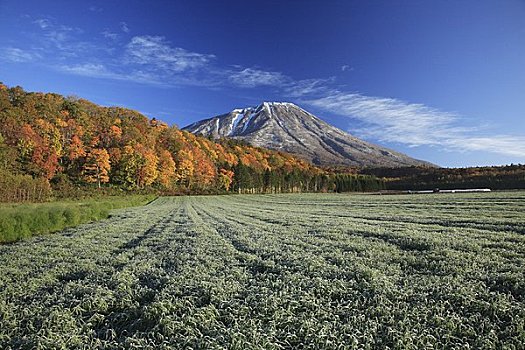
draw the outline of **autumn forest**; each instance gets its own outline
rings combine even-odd
[[[284,153],[253,147],[234,140],[212,140],[196,136],[155,119],[150,119],[135,111],[119,107],[101,107],[81,98],[67,97],[52,93],[33,93],[24,91],[21,87],[8,87],[0,83],[0,200],[12,202],[27,201],[43,201],[53,197],[74,197],[96,191],[108,193],[115,191],[153,191],[164,194],[213,193],[237,192],[242,193],[268,193],[309,191],[314,192],[376,190],[382,188],[382,183],[373,176],[349,174],[339,174],[314,166],[307,162]]]

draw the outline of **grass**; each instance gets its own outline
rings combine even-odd
[[[521,349],[525,343],[525,218],[525,192],[504,193],[396,196],[317,194],[290,195],[163,197],[145,206],[114,211],[110,218],[0,247],[0,348],[143,349],[425,349]]]
[[[44,203],[26,204],[0,204],[0,243],[8,243],[27,238],[35,235],[58,231],[68,227],[74,226],[91,221],[107,218],[110,210],[130,206],[142,205],[154,199],[154,196],[140,195],[132,195],[134,196],[105,197],[80,201],[65,201]]]

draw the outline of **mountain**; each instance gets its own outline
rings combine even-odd
[[[434,166],[430,163],[415,159],[403,154],[359,139],[327,123],[296,105],[292,103],[282,102],[264,102],[258,106],[240,109],[236,109],[228,113],[194,123],[182,129],[198,135],[209,136],[216,138],[226,137],[240,139],[256,146],[287,152],[308,160],[317,165],[331,165],[378,167],[429,166]]]

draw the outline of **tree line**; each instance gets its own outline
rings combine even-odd
[[[212,140],[183,131],[154,118],[150,119],[136,111],[119,107],[102,107],[83,99],[51,93],[27,92],[18,86],[10,88],[0,82],[0,201],[44,201],[52,196],[73,197],[85,192],[102,191],[155,191],[166,194],[235,192],[240,193],[267,193],[317,191],[367,191],[381,188],[382,184],[375,176],[342,174],[314,166],[308,162],[285,153],[263,149],[230,139]]]
[[[354,192],[377,191],[385,188],[383,181],[374,176],[344,173],[338,173],[320,172],[314,173],[302,172],[296,169],[290,172],[274,171],[267,169],[263,172],[258,172],[240,163],[234,169],[235,175],[233,185],[233,190],[242,193],[278,193],[285,192],[289,193],[306,192]]]
[[[379,177],[383,179],[385,188],[392,190],[419,190],[439,188],[445,189],[489,188],[494,190],[517,189],[525,189],[525,165],[521,164],[512,164],[504,166],[494,166],[459,168],[416,167],[394,168],[372,168],[359,170],[360,173]]]

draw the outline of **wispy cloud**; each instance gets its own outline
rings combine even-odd
[[[107,30],[102,31],[101,33],[104,38],[113,40],[117,40],[119,36],[118,34],[110,31],[106,29]]]
[[[468,127],[460,126],[462,118],[457,114],[443,111],[420,104],[411,103],[396,99],[367,96],[357,93],[347,93],[336,90],[332,90],[328,95],[314,99],[304,100],[304,103],[317,107],[323,110],[347,117],[364,123],[364,127],[351,130],[362,137],[407,145],[412,147],[421,146],[438,146],[451,151],[483,151],[508,155],[525,157],[525,137],[508,135],[479,135],[480,127]]]
[[[444,112],[419,104],[408,103],[397,99],[365,96],[357,93],[347,93],[336,91],[326,97],[304,101],[309,104],[334,113],[358,119],[366,124],[378,126],[375,128],[365,128],[369,136],[379,137],[384,141],[396,142],[401,141],[412,146],[418,146],[424,144],[438,144],[441,140],[440,136],[441,130],[445,129],[450,133],[456,134],[458,130],[452,129],[451,125],[457,116],[451,113]]]
[[[120,28],[123,32],[127,33],[131,32],[130,31],[128,24],[125,22],[120,22]]]
[[[46,29],[50,27],[51,26],[51,22],[47,19],[41,18],[33,21],[33,23],[37,24],[41,29]]]
[[[119,75],[112,72],[106,68],[103,64],[89,63],[83,63],[85,64],[67,65],[61,65],[56,68],[64,72],[79,75],[93,77],[112,78],[116,78],[120,79]]]
[[[20,48],[6,47],[0,47],[0,57],[3,61],[18,62],[39,61],[44,65],[65,73],[91,77],[128,81],[165,86],[189,85],[196,86],[217,87],[222,80],[228,80],[224,77],[231,70],[211,66],[215,55],[193,52],[173,45],[161,36],[134,36],[127,43],[122,41],[122,35],[108,29],[100,32],[102,38],[107,40],[95,40],[84,35],[81,29],[58,24],[47,18],[42,18],[30,21],[38,26],[39,30],[31,34],[37,48],[25,51]]]
[[[266,71],[258,69],[250,68],[246,68],[241,70],[233,72],[228,76],[230,81],[237,86],[251,88],[259,86],[281,86],[288,80],[282,73],[278,72],[270,71]]]
[[[285,95],[295,98],[304,98],[308,96],[319,96],[331,91],[330,85],[331,87],[335,81],[334,77],[324,79],[308,79],[298,80],[288,79],[288,83],[284,88]]]
[[[202,68],[208,64],[216,56],[188,51],[182,48],[177,47],[173,47],[168,43],[164,37],[158,36],[134,36],[126,47],[126,56],[129,63],[139,64],[149,68],[167,73],[178,73],[186,70]]]
[[[166,83],[159,79],[159,77],[140,70],[131,71],[133,72],[120,73],[115,70],[109,69],[107,66],[100,63],[82,63],[84,64],[64,65],[59,65],[54,67],[55,69],[64,73],[72,74],[94,78],[100,78],[116,80],[150,84],[150,85],[167,86]]]
[[[20,63],[33,61],[40,58],[40,54],[33,52],[23,50],[23,49],[11,47],[4,48],[0,48],[0,58],[5,61]]]
[[[79,35],[83,33],[83,30],[77,27],[74,27],[58,24],[52,20],[47,18],[40,18],[33,21],[40,29],[41,31],[33,34],[37,37],[37,44],[42,54],[45,50],[49,56],[62,59],[69,57],[83,56],[88,52],[92,52],[98,48],[98,45],[86,40],[80,40]]]
[[[457,149],[465,151],[483,151],[517,157],[525,158],[525,136],[499,135],[480,137],[465,136],[464,138],[454,138],[446,140],[448,145]]]

